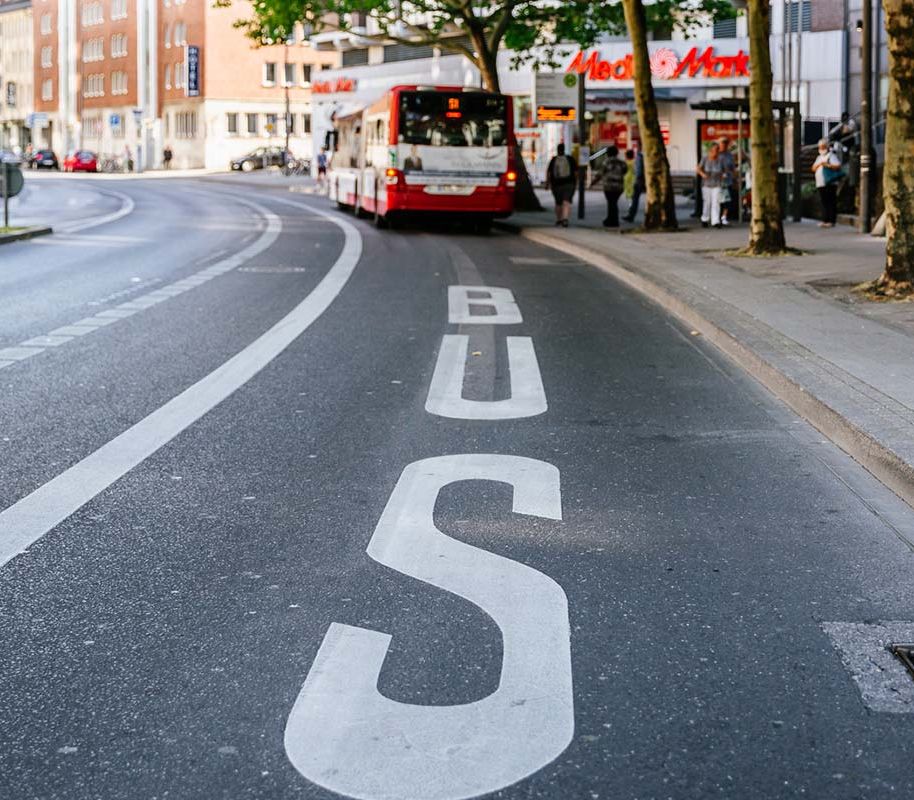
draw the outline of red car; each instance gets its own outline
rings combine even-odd
[[[64,159],[63,168],[65,172],[99,172],[98,156],[94,153],[89,151],[78,151],[69,155]]]

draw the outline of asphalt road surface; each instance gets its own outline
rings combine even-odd
[[[640,298],[582,262],[507,234],[477,235],[456,229],[381,232],[310,197],[248,177],[121,182],[43,177],[33,206],[60,212],[61,234],[0,247],[0,528],[0,798],[12,800],[213,800],[358,797],[370,800],[702,798],[875,798],[909,795],[914,787],[914,683],[878,637],[914,636],[914,517],[909,509],[704,342]]]

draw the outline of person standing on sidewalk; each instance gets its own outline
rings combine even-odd
[[[837,220],[837,187],[842,175],[840,157],[830,148],[827,139],[820,139],[818,145],[818,155],[812,166],[815,177],[816,186],[823,209],[823,218],[819,225],[821,227],[833,227]]]
[[[718,142],[714,142],[709,151],[702,159],[696,169],[697,174],[702,178],[702,208],[701,221],[703,227],[708,227],[709,224],[715,228],[721,228],[720,211],[720,199],[723,170],[723,162],[720,157],[720,150]]]
[[[633,179],[630,205],[625,217],[626,221],[630,222],[634,222],[639,206],[640,197],[646,188],[645,184],[644,161],[642,152],[638,149],[633,152]]]
[[[565,154],[565,144],[559,144],[555,155],[549,162],[546,173],[546,188],[551,190],[555,201],[556,226],[568,227],[572,201],[575,192],[577,167],[573,159]]]
[[[166,145],[163,151],[163,161],[164,169],[169,170],[171,166],[171,162],[173,157],[173,152],[170,145]]]
[[[725,226],[729,225],[729,218],[731,214],[738,219],[738,213],[734,208],[733,200],[736,193],[736,160],[730,149],[730,140],[726,137],[722,137],[719,141],[719,158],[722,164],[722,178],[720,198],[721,212],[721,225]]]
[[[619,228],[618,202],[624,188],[624,183],[627,170],[626,164],[618,158],[619,151],[617,147],[613,145],[607,148],[606,157],[601,170],[601,178],[602,186],[607,205],[607,213],[602,226],[609,228]]]

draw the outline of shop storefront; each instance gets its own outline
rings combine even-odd
[[[683,176],[694,172],[699,143],[699,119],[726,121],[729,115],[696,110],[693,105],[726,98],[747,96],[752,61],[746,38],[724,38],[706,41],[684,40],[650,42],[650,65],[661,125],[672,171]],[[323,85],[314,89],[314,140],[316,151],[326,142],[335,116],[347,114],[376,100],[384,91],[397,84],[480,86],[479,72],[462,56],[434,54],[430,57],[408,58],[391,63],[369,63],[384,56],[384,48],[371,47],[361,63],[343,67],[323,73]],[[586,76],[586,114],[591,152],[613,143],[622,150],[640,145],[640,137],[633,94],[633,60],[629,41],[611,41],[586,51],[568,50],[559,69]],[[502,53],[498,61],[502,91],[514,97],[516,127],[519,145],[533,179],[542,180],[547,162],[560,141],[573,144],[577,126],[561,122],[536,123],[533,102],[533,68],[511,69],[511,53]],[[843,49],[842,31],[824,31],[804,34],[803,88],[800,103],[804,119],[827,121],[840,118],[845,82],[843,73],[831,55]],[[776,82],[778,78],[778,63],[773,57]]]

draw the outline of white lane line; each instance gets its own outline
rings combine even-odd
[[[335,263],[312,291],[289,313],[253,342],[212,372],[152,413],[65,471],[0,513],[0,566],[4,565],[195,422],[241,387],[281,353],[322,315],[343,289],[356,267],[362,252],[361,236],[352,224],[329,212],[305,206],[313,213],[324,217],[341,228],[344,234],[344,245]],[[236,264],[240,254],[228,260]]]
[[[469,335],[444,335],[425,405],[429,413],[448,418],[479,420],[502,420],[531,417],[544,413],[548,407],[545,393],[532,339],[528,337],[506,337],[511,387],[511,393],[508,399],[493,401],[466,400],[462,396],[469,343]]]
[[[12,347],[0,348],[0,359],[4,360],[21,361],[43,351],[44,347],[20,346],[14,346]]]
[[[255,242],[239,252],[179,281],[160,287],[120,304],[114,308],[101,311],[92,316],[48,332],[45,336],[56,338],[81,336],[153,306],[165,300],[201,285],[224,273],[235,269],[269,248],[276,240],[282,229],[281,219],[266,208],[256,203],[236,198],[236,201],[254,210],[266,220],[266,226]],[[44,351],[41,346],[14,360],[21,360]],[[21,343],[16,349],[27,347],[43,337],[38,336]],[[0,350],[0,356],[13,361],[13,356],[3,356]]]
[[[56,231],[70,234],[86,230],[116,221],[134,212],[135,204],[132,198],[125,194],[110,190],[95,190],[102,194],[115,197],[122,203],[118,211],[84,220],[61,224],[54,227]]]
[[[496,324],[509,325],[522,323],[522,315],[511,291],[507,288],[469,285],[450,285],[448,291],[449,323],[454,324],[479,324],[492,325]],[[492,309],[494,313],[489,315],[473,313],[473,307]]]
[[[873,623],[825,622],[820,624],[834,644],[859,691],[864,704],[873,711],[887,713],[914,713],[914,681],[900,661],[887,649],[890,644],[914,643],[914,621],[885,621]]]
[[[334,792],[363,800],[456,800],[495,792],[532,774],[559,756],[572,741],[574,722],[569,623],[566,594],[555,581],[535,569],[456,540],[437,529],[432,515],[441,489],[457,481],[476,480],[504,482],[513,487],[513,512],[550,519],[561,519],[560,472],[548,463],[518,456],[475,454],[430,458],[408,465],[401,475],[369,543],[368,553],[375,561],[474,603],[497,623],[503,638],[503,661],[498,689],[484,699],[463,705],[439,706],[417,705],[390,700],[378,691],[378,680],[392,638],[388,634],[337,623],[331,624],[287,722],[284,738],[286,751],[295,768],[311,781]]]

